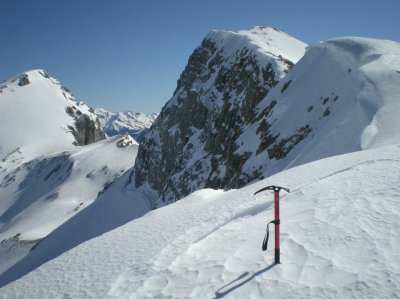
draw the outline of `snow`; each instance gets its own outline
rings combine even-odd
[[[257,26],[249,30],[241,30],[237,32],[214,30],[209,32],[205,39],[210,39],[218,43],[220,47],[222,46],[227,49],[242,49],[251,45],[255,52],[262,53],[263,56],[273,56],[280,57],[284,52],[285,58],[295,63],[304,55],[306,44],[287,34],[276,28]]]
[[[260,143],[255,124],[248,127],[236,141],[238,146],[237,153],[249,152],[254,153],[244,166],[244,171],[250,174],[261,165],[264,170],[265,177],[285,169],[327,157],[365,149],[376,148],[400,143],[398,110],[400,112],[400,77],[398,71],[400,64],[400,44],[392,41],[353,37],[341,37],[309,46],[305,55],[269,93],[259,105],[257,110],[262,111],[274,100],[276,104],[269,116],[265,119],[271,126],[271,132],[281,138],[290,138],[302,127],[308,126],[311,130],[307,137],[293,148],[283,160],[266,159],[268,148],[261,154],[255,154]],[[288,88],[282,92],[283,86],[291,80]],[[329,115],[324,114],[329,108]]]
[[[138,149],[138,143],[127,135],[120,135],[85,146],[74,146],[75,139],[69,127],[75,125],[75,119],[68,114],[68,107],[78,115],[84,115],[96,123],[96,117],[91,109],[82,102],[77,102],[69,91],[57,80],[51,77],[44,70],[32,70],[0,84],[0,171],[0,274],[28,253],[30,249],[60,225],[92,204],[97,197],[133,166]]]
[[[64,222],[92,204],[101,192],[107,189],[109,185],[133,166],[138,147],[136,142],[122,149],[117,146],[118,142],[128,139],[133,140],[128,136],[113,136],[115,137],[83,147],[79,147],[73,151],[44,156],[23,165],[11,174],[14,180],[6,186],[1,186],[2,201],[0,203],[0,240],[8,240],[0,246],[10,249],[0,257],[0,273],[8,268],[10,257],[19,256],[21,259],[26,252],[20,251],[20,256],[13,248],[9,248],[9,244],[12,240],[30,244],[30,248],[37,242],[45,237]],[[13,246],[18,248],[21,244]]]
[[[257,26],[252,29],[248,31],[244,30],[239,31],[238,33],[248,36],[252,41],[252,43],[258,47],[260,52],[265,52],[266,56],[272,54],[279,57],[283,52],[286,58],[295,63],[304,55],[306,44],[298,40],[284,32],[278,29],[271,27],[267,27]]]
[[[15,182],[2,189],[3,196],[8,199],[7,204],[1,203],[0,207],[1,214],[0,237],[1,241],[19,233],[24,240],[34,240],[42,238],[70,217],[71,213],[87,206],[94,200],[107,183],[112,182],[116,177],[121,175],[133,165],[138,148],[138,144],[122,149],[117,148],[116,143],[122,139],[120,135],[113,138],[82,147],[70,152],[64,152],[60,155],[53,155],[44,157],[30,163],[17,172]],[[57,179],[48,181],[42,178],[44,171],[49,177],[53,172]],[[63,165],[61,170],[58,166],[53,168],[54,164]],[[64,178],[58,186],[54,184]],[[25,185],[29,187],[25,192]],[[50,198],[53,194],[55,199]]]
[[[18,235],[20,240],[30,241],[41,239],[70,217],[91,203],[106,186],[133,166],[139,145],[129,136],[118,136],[86,146],[73,146],[74,138],[68,126],[74,126],[75,121],[66,111],[68,106],[93,120],[97,120],[90,108],[82,102],[76,102],[71,93],[56,80],[42,70],[31,70],[1,84],[0,102],[2,106],[0,113],[0,179],[1,200],[0,205],[0,241]],[[30,81],[27,85],[20,86],[22,75]],[[118,142],[125,140],[127,146],[118,148]]]
[[[86,242],[55,258],[16,281],[2,288],[0,297],[39,298],[155,298],[264,298],[272,296],[282,298],[303,298],[316,297],[331,298],[368,297],[391,298],[400,296],[400,256],[397,249],[400,245],[400,187],[398,183],[400,176],[400,147],[397,145],[336,156],[290,169],[242,189],[225,192],[218,190],[201,190],[174,204],[153,211],[118,228]],[[266,223],[273,218],[273,194],[266,192],[253,196],[256,190],[271,184],[290,187],[290,195],[281,193],[281,265],[273,265],[272,240],[266,253],[261,251],[261,244],[264,236]],[[30,262],[28,254],[25,264]]]

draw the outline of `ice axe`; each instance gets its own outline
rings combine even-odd
[[[279,264],[280,262],[280,240],[279,236],[280,232],[280,227],[279,204],[279,193],[282,189],[283,190],[289,193],[290,193],[290,189],[278,186],[268,186],[266,187],[261,189],[254,193],[254,195],[255,195],[261,192],[269,190],[273,190],[274,192],[274,216],[275,216],[273,221],[271,221],[267,224],[266,235],[263,242],[262,249],[263,251],[267,250],[267,247],[269,235],[269,224],[272,223],[275,225],[275,264]]]

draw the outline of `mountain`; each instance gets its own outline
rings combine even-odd
[[[34,70],[22,74],[1,84],[0,95],[0,157],[0,273],[12,265],[26,254],[34,246],[61,224],[87,207],[117,179],[133,166],[139,145],[128,135],[120,135],[107,139],[92,109],[82,102],[78,103],[71,94],[61,83],[42,70]]]
[[[264,177],[286,168],[323,158],[350,152],[396,144],[400,141],[400,137],[394,130],[400,123],[394,111],[400,111],[400,104],[397,98],[400,88],[399,64],[400,60],[400,44],[393,41],[351,37],[344,37],[330,40],[309,47],[303,58],[292,68],[290,73],[279,83],[257,107],[258,113],[254,123],[246,129],[236,141],[237,146],[249,140],[257,140],[239,148],[236,152],[245,153],[249,156],[242,169],[243,173],[252,177],[257,177],[257,167]],[[268,115],[264,113],[272,104],[274,107]]]
[[[157,117],[158,113],[147,114],[136,112],[126,111],[128,112],[120,112],[114,113],[106,110],[102,108],[93,109],[105,133],[109,136],[113,136],[119,134],[123,134],[127,133],[131,135],[135,140],[139,141],[141,135],[147,131]]]
[[[228,191],[206,189],[198,191],[173,204],[153,211],[114,230],[92,239],[49,261],[23,277],[1,288],[0,297],[7,298],[197,298],[370,298],[394,298],[400,296],[400,257],[398,251],[400,244],[400,186],[398,182],[400,175],[400,144],[337,156],[292,168],[241,189]],[[261,247],[267,222],[273,219],[273,193],[267,192],[253,196],[254,191],[269,185],[279,185],[290,188],[291,194],[281,192],[281,264],[273,266],[273,238],[270,238],[268,251],[262,252]],[[53,253],[56,242],[51,235],[41,243],[18,265],[8,275],[15,275],[35,261]],[[81,219],[98,219],[108,214],[99,207]],[[115,192],[103,195],[103,204],[118,198]],[[79,230],[64,231],[64,239],[76,238]],[[114,210],[124,211],[125,200],[114,201]],[[53,246],[46,251],[43,242]],[[0,281],[3,286],[6,276],[2,275]],[[272,235],[274,230],[270,225]]]
[[[135,183],[137,187],[147,183],[162,197],[164,202],[169,202],[180,198],[200,188],[208,187],[217,188],[237,188],[250,180],[241,178],[241,168],[247,160],[245,156],[236,154],[237,149],[236,140],[247,127],[253,123],[258,111],[256,108],[272,89],[287,73],[294,64],[303,56],[306,44],[274,28],[257,27],[249,31],[232,32],[220,31],[211,31],[190,57],[187,65],[180,77],[174,95],[165,106],[149,131],[144,135],[135,166]],[[268,108],[263,114],[268,114]]]
[[[139,150],[135,166],[135,185],[139,187],[148,183],[163,199],[161,205],[178,199],[196,190],[204,188],[238,188],[258,179],[262,179],[287,168],[331,156],[385,145],[396,144],[400,139],[394,128],[398,127],[399,120],[396,116],[400,108],[397,98],[400,91],[400,43],[390,41],[351,37],[339,38],[309,46],[303,58],[304,44],[272,28],[256,28],[250,31],[236,33],[224,32],[211,32],[192,55],[185,70],[180,77],[174,96],[165,106],[150,130],[144,137],[143,146]]]
[[[0,248],[0,298],[65,297],[116,298],[177,297],[207,298],[236,297],[377,297],[390,298],[400,296],[399,261],[399,186],[400,139],[399,134],[400,44],[390,41],[351,37],[339,38],[309,46],[276,29],[258,27],[248,31],[232,32],[214,31],[209,33],[200,47],[195,50],[179,80],[177,89],[138,147],[129,136],[118,136],[88,145],[78,147],[72,130],[54,138],[72,137],[55,150],[49,147],[35,153],[30,143],[24,143],[18,160],[9,155],[2,165],[0,186],[9,199],[1,201],[1,233],[3,237]],[[273,216],[273,195],[265,192],[254,197],[254,192],[268,185],[281,185],[291,189],[290,195],[282,194],[281,211],[281,265],[272,265],[272,251],[261,252],[261,244],[267,223]],[[184,200],[156,209],[185,196]],[[60,123],[50,122],[51,127],[59,128]]]
[[[1,107],[0,114],[0,172],[4,170],[5,164],[15,165],[44,154],[73,148],[79,145],[84,145],[105,139],[105,134],[101,129],[93,110],[82,102],[77,102],[70,91],[57,80],[42,70],[33,70],[21,74],[0,84],[0,103]]]

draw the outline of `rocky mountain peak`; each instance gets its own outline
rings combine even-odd
[[[222,188],[234,188],[242,185],[248,181],[240,176],[240,169],[247,157],[235,153],[238,147],[235,142],[246,126],[250,125],[256,115],[256,108],[259,103],[301,57],[304,53],[305,44],[279,31],[267,28],[259,28],[248,31],[233,32],[225,31],[211,31],[189,58],[188,64],[178,80],[176,89],[172,97],[162,110],[160,115],[144,138],[135,165],[135,182],[137,187],[147,182],[161,195],[165,202],[175,200],[199,188],[207,187]],[[290,53],[287,58],[285,50]]]
[[[187,66],[180,76],[174,95],[163,108],[160,115],[144,138],[136,160],[134,177],[136,186],[148,185],[160,195],[164,204],[174,201],[202,188],[228,189],[237,188],[288,168],[327,157],[378,146],[399,143],[399,138],[392,128],[398,121],[396,112],[390,113],[386,111],[398,111],[399,80],[398,71],[400,48],[397,42],[353,37],[338,38],[310,46],[305,54],[305,44],[274,28],[257,27],[247,31],[232,32],[224,31],[211,31],[190,57]]]

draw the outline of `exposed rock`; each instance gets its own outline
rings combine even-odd
[[[73,144],[80,146],[89,144],[105,139],[106,137],[105,133],[100,129],[100,124],[98,120],[92,120],[88,115],[84,114],[83,115],[79,115],[75,117],[76,122],[75,123],[75,127],[69,127],[73,134],[76,140]]]
[[[131,145],[136,144],[137,144],[133,138],[128,134],[126,133],[124,137],[117,141],[116,146],[119,148],[125,148]]]
[[[18,85],[20,86],[24,86],[29,84],[30,83],[29,79],[28,74],[23,74],[18,77],[19,80]]]
[[[200,188],[238,188],[263,174],[259,171],[246,175],[241,169],[252,153],[241,151],[237,140],[245,128],[269,114],[277,102],[272,101],[260,114],[256,107],[294,64],[291,60],[282,57],[286,54],[269,51],[264,51],[254,44],[253,36],[266,35],[265,44],[269,48],[270,38],[276,34],[284,34],[277,32],[271,32],[272,28],[257,28],[252,31],[238,33],[213,31],[208,35],[190,57],[187,65],[177,83],[177,87],[172,98],[164,107],[148,133],[144,136],[135,165],[135,183],[137,187],[147,183],[160,194],[165,203],[174,201]],[[304,47],[304,44],[290,37],[290,41],[296,46]],[[270,133],[263,133],[266,143],[271,146]],[[298,139],[290,139],[285,143],[287,148]]]

